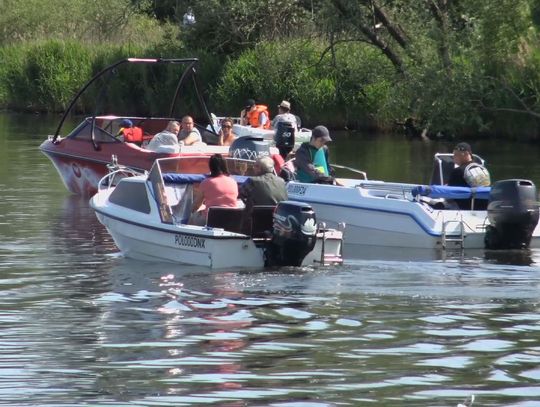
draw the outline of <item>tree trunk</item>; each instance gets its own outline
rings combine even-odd
[[[452,66],[448,42],[448,0],[428,0],[429,7],[433,15],[439,26],[440,34],[438,50],[443,65],[448,74],[450,74]]]
[[[391,61],[397,71],[402,74],[405,74],[404,64],[401,58],[383,39],[379,37],[375,31],[358,19],[349,19],[348,12],[341,0],[331,0],[331,2],[343,18],[358,28],[363,35],[367,38],[370,43],[380,49],[385,56]]]
[[[400,27],[389,20],[383,8],[377,5],[374,0],[372,3],[375,16],[386,28],[392,37],[402,48],[406,49],[409,45],[409,41],[406,36],[400,28]]]

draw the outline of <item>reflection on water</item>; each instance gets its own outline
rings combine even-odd
[[[413,261],[463,261],[477,260],[482,262],[520,266],[532,266],[540,263],[540,249],[508,250],[461,249],[444,250],[440,249],[395,248],[378,247],[359,245],[354,245],[345,243],[343,250],[344,257],[348,259],[400,261],[406,262]]]
[[[0,118],[0,137],[4,137],[2,178],[3,198],[0,202],[0,404],[14,406],[184,406],[200,405],[233,406],[353,406],[362,405],[453,406],[475,393],[477,406],[526,406],[540,404],[540,313],[540,274],[538,250],[501,252],[482,251],[416,253],[393,251],[383,253],[346,247],[348,259],[343,267],[213,271],[203,268],[134,261],[122,258],[84,199],[68,195],[49,162],[36,151],[42,137],[28,136],[31,125]],[[395,147],[375,141],[374,152],[391,150]],[[361,148],[369,150],[369,140]]]
[[[4,385],[0,399],[16,404],[22,392],[31,405],[54,405],[75,400],[93,405],[127,404],[170,406],[204,404],[225,405],[357,405],[367,403],[418,405],[454,405],[473,392],[482,405],[505,405],[538,398],[539,329],[538,302],[538,270],[510,270],[494,265],[443,263],[438,264],[360,261],[335,269],[305,269],[211,272],[206,269],[140,262],[114,257],[101,260],[108,272],[80,271],[72,279],[28,277],[11,280],[19,289],[0,301],[0,306],[12,315],[3,321],[0,379]],[[14,368],[10,360],[25,368]]]

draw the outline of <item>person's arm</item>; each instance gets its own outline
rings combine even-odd
[[[191,145],[199,141],[202,141],[202,139],[199,132],[195,129],[190,132],[190,134],[183,140],[184,145]]]
[[[193,200],[192,211],[193,213],[197,212],[200,208],[202,204],[204,199],[204,195],[201,189],[200,183],[198,188],[194,188],[193,194]]]
[[[264,127],[268,120],[268,116],[265,112],[261,112],[259,115],[259,127]]]
[[[325,175],[318,170],[317,170],[313,164],[310,152],[308,147],[301,146],[296,152],[295,157],[295,166],[299,169],[301,169],[317,179]]]
[[[219,132],[218,145],[223,146],[224,144],[224,137],[223,132],[221,129]]]
[[[241,125],[245,125],[244,126],[249,124],[248,122],[247,113],[246,109],[243,109],[240,114],[241,121]]]
[[[335,171],[333,167],[331,166],[329,158],[329,150],[325,145],[324,148],[324,152],[327,165],[328,169],[329,175],[333,177],[335,176]]]
[[[246,204],[246,207],[248,202],[252,197],[253,187],[253,183],[250,178],[245,181],[245,182],[240,185],[238,197]]]

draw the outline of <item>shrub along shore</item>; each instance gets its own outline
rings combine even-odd
[[[109,12],[131,10],[123,30],[113,30],[100,40],[40,31],[41,35],[24,35],[24,24],[13,42],[14,33],[0,32],[0,109],[27,112],[61,112],[81,86],[105,66],[125,57],[199,58],[198,80],[210,110],[216,114],[237,116],[246,99],[251,98],[268,105],[273,115],[280,100],[288,99],[306,127],[321,124],[334,128],[385,130],[401,129],[411,136],[445,137],[496,137],[529,140],[539,139],[540,99],[540,42],[536,24],[538,12],[532,0],[500,0],[505,4],[490,5],[489,0],[463,1],[458,11],[442,1],[426,0],[423,8],[418,5],[383,7],[374,0],[370,9],[336,0],[315,2],[308,14],[299,0],[286,5],[286,17],[295,19],[296,25],[285,30],[279,23],[279,16],[264,22],[264,27],[247,32],[249,19],[237,21],[238,31],[219,23],[215,14],[242,3],[238,0],[227,0],[205,7],[203,2],[191,2],[199,21],[192,27],[181,27],[177,23],[185,2],[163,2],[171,7],[158,9],[154,2],[119,0],[108,0]],[[134,112],[139,115],[156,114],[165,104],[158,95],[145,97],[143,90],[171,84],[173,79],[133,73],[116,78],[108,100],[116,111]],[[17,8],[31,7],[33,0],[23,3],[7,0],[6,14],[0,17],[0,24],[7,24]],[[77,113],[96,112],[95,98],[87,98],[77,105]],[[366,10],[374,14],[378,23],[372,27],[364,21]],[[236,9],[235,19],[253,15],[253,10]],[[75,0],[69,3],[73,10],[85,9],[85,1]],[[278,7],[258,0],[253,1],[257,7]],[[53,0],[52,9],[68,3]],[[102,22],[97,32],[102,33],[104,26]],[[318,18],[326,24],[315,24]],[[109,106],[100,106],[104,113]]]

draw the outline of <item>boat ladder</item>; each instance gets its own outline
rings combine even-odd
[[[448,243],[457,243],[460,249],[463,249],[464,240],[465,238],[464,227],[464,223],[462,219],[458,220],[451,220],[443,221],[442,228],[442,248],[447,249]],[[451,225],[457,225],[459,229],[459,233],[455,233],[449,234],[447,232],[447,228]]]

